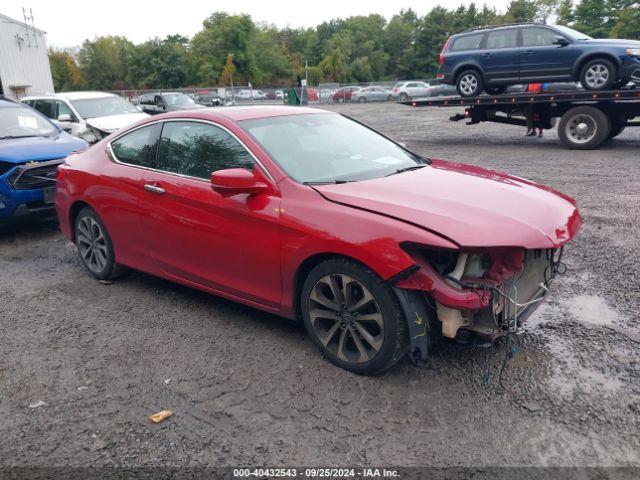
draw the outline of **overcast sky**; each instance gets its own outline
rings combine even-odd
[[[0,5],[0,13],[22,21],[22,6],[32,9],[36,27],[48,32],[48,45],[59,47],[71,47],[79,45],[86,39],[102,35],[123,35],[135,43],[139,43],[155,36],[162,37],[176,33],[191,36],[201,28],[202,22],[207,16],[216,11],[250,14],[254,21],[272,23],[278,26],[304,27],[313,26],[332,18],[379,13],[388,19],[402,8],[411,8],[421,16],[439,3],[450,8],[455,5],[468,4],[468,0],[311,0],[291,2],[277,0],[248,0],[206,1],[190,0],[150,2],[131,0],[111,0],[98,2],[94,0],[76,0],[72,2],[49,0],[5,0]],[[475,3],[479,5],[484,3],[502,9],[508,4],[508,0],[480,0]]]

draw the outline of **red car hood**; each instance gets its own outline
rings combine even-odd
[[[380,214],[413,224],[437,233],[464,247],[522,247],[530,249],[559,247],[573,238],[581,225],[581,219],[573,199],[551,189],[520,178],[473,166],[434,160],[431,166],[374,180],[341,184],[313,186],[317,191],[330,201]]]

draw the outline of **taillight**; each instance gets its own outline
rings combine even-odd
[[[392,93],[396,93],[398,90],[398,88],[393,88]]]
[[[439,63],[440,65],[444,64],[444,55],[451,40],[451,37],[449,37],[443,47],[439,57]]]

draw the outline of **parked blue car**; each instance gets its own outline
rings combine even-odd
[[[37,217],[44,218],[55,215],[54,194],[58,165],[63,162],[65,157],[71,153],[85,148],[89,145],[84,140],[71,136],[34,109],[23,104],[0,98],[0,224]]]
[[[586,90],[602,90],[620,88],[631,81],[640,82],[640,41],[609,39],[595,39],[565,26],[551,26],[533,23],[494,27],[486,27],[451,36],[447,41],[440,56],[440,66],[437,77],[442,83],[454,85],[461,96],[467,97],[479,95],[484,91],[490,94],[502,94],[509,85],[538,82],[556,82],[579,81]]]

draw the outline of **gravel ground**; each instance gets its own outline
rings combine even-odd
[[[452,110],[420,110],[394,104],[332,106],[371,125],[427,156],[467,162],[508,172],[553,186],[578,200],[585,223],[577,239],[566,249],[567,274],[557,280],[549,300],[532,318],[519,350],[503,372],[501,388],[498,376],[505,349],[461,349],[443,345],[435,351],[427,369],[417,369],[406,363],[379,378],[359,377],[332,366],[318,354],[300,325],[135,271],[108,286],[88,278],[72,246],[50,225],[13,228],[0,231],[0,330],[0,465],[64,466],[377,465],[432,466],[640,466],[640,277],[637,263],[640,234],[640,129],[630,129],[606,148],[586,153],[559,149],[554,131],[541,139],[524,137],[524,128],[488,124],[472,126],[446,121]],[[176,414],[160,425],[150,425],[146,415],[167,408]]]

